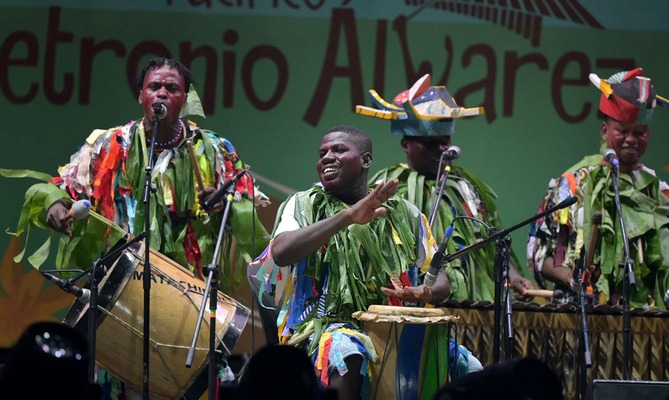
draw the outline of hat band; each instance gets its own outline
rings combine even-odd
[[[455,119],[449,119],[419,120],[414,119],[408,120],[391,120],[391,132],[396,135],[409,136],[450,136],[454,134],[455,124]]]
[[[653,108],[646,108],[644,103],[640,109],[634,104],[614,94],[610,97],[606,97],[603,93],[600,98],[600,103],[599,108],[602,113],[623,123],[634,123],[640,125],[646,125],[650,124],[652,118]]]

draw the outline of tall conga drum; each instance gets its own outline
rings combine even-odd
[[[352,315],[363,323],[365,333],[371,338],[378,356],[377,360],[370,363],[371,371],[371,399],[385,400],[390,399],[431,399],[434,394],[448,379],[448,362],[449,340],[452,327],[460,317],[448,315],[441,308],[398,307],[394,306],[373,305],[366,311],[357,312]]]

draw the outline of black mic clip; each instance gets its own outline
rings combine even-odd
[[[244,174],[248,172],[247,170],[243,170],[238,173],[231,179],[227,181],[221,186],[204,202],[203,207],[204,211],[209,211],[220,201],[228,194],[233,194],[235,190],[236,183]]]
[[[584,270],[584,266],[586,254],[585,244],[581,248],[580,254],[576,261],[576,263],[572,275],[572,279],[569,286],[572,291],[577,293],[581,290]]]
[[[85,288],[81,288],[75,285],[73,281],[59,278],[51,274],[44,272],[40,272],[46,279],[51,281],[60,288],[64,291],[73,295],[80,301],[87,304],[90,300],[90,290]]]

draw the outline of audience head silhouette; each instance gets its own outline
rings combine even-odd
[[[279,400],[285,399],[296,400],[318,400],[328,398],[320,386],[311,362],[305,350],[287,345],[270,345],[261,349],[251,358],[239,383],[239,399],[244,400],[269,398]]]

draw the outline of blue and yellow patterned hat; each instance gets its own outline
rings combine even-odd
[[[394,98],[393,103],[389,103],[379,96],[374,89],[369,90],[371,98],[377,109],[360,105],[356,106],[356,113],[367,116],[391,120],[391,132],[396,135],[417,136],[449,136],[454,133],[455,119],[476,116],[484,114],[484,107],[468,108],[458,106],[455,100],[444,86],[431,86],[430,74],[426,74],[417,81],[411,88],[400,93]]]

